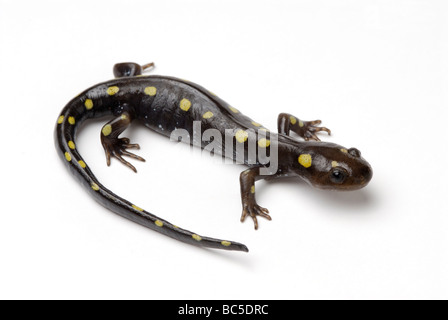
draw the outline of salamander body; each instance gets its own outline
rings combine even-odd
[[[115,79],[98,84],[86,90],[70,101],[59,114],[55,128],[55,142],[58,153],[70,171],[99,203],[117,214],[175,239],[197,246],[231,250],[248,251],[247,247],[241,243],[202,236],[179,227],[145,210],[113,193],[99,182],[77,150],[75,140],[77,129],[85,120],[109,116],[115,117],[103,126],[100,135],[108,166],[112,156],[136,172],[136,168],[121,156],[127,156],[140,161],[144,159],[126,150],[140,147],[136,144],[131,144],[129,139],[119,137],[132,121],[137,119],[150,129],[167,136],[186,140],[190,143],[232,159],[249,167],[240,176],[242,211],[241,222],[249,215],[258,229],[258,216],[271,220],[267,209],[260,207],[255,201],[255,181],[260,179],[287,176],[298,176],[317,188],[341,190],[354,190],[366,186],[372,176],[372,169],[356,148],[347,148],[331,143],[321,142],[315,134],[321,130],[330,134],[329,128],[315,126],[321,121],[303,121],[292,115],[281,112],[277,121],[278,133],[273,133],[201,86],[188,81],[166,76],[141,76],[144,69],[152,67],[153,63],[143,66],[133,63],[121,63],[114,66]],[[290,136],[291,131],[306,140],[301,141]]]

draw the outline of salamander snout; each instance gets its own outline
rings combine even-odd
[[[361,178],[364,183],[365,184],[367,184],[372,178],[373,174],[372,167],[371,169],[370,165],[366,165],[360,170],[361,172]]]
[[[361,153],[358,149],[354,148],[349,148],[348,153],[356,160],[352,164],[352,174],[354,177],[354,184],[362,187],[368,184],[372,178],[373,174],[372,168],[371,168],[370,164],[361,157]]]
[[[348,184],[347,189],[356,189],[361,188],[368,184],[371,179],[372,179],[373,173],[372,169],[370,165],[366,160],[361,157],[361,153],[358,149],[354,148],[349,148],[347,151],[348,156],[345,160],[340,163],[345,162],[346,167],[350,173],[351,178],[351,182]]]
[[[373,173],[372,169],[370,165],[364,161],[363,162],[360,166],[352,168],[351,179],[347,179],[351,181],[346,185],[345,190],[354,190],[362,188],[366,186],[370,181],[372,179]]]

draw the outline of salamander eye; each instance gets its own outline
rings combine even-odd
[[[348,151],[349,154],[355,157],[359,158],[361,156],[361,152],[358,149],[354,148],[350,148]]]
[[[347,174],[344,169],[338,168],[334,168],[330,173],[330,181],[336,184],[342,184],[345,180],[347,176]]]

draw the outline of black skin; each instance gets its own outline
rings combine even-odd
[[[111,192],[98,181],[76,149],[75,138],[77,129],[85,120],[107,116],[115,117],[103,126],[100,136],[105,152],[108,166],[114,157],[136,173],[136,167],[122,157],[126,156],[136,160],[145,161],[143,158],[128,151],[128,149],[139,149],[139,145],[130,142],[129,138],[119,138],[120,134],[135,120],[141,120],[144,125],[157,132],[170,137],[174,129],[184,129],[193,138],[194,121],[200,121],[201,135],[208,129],[214,129],[223,136],[230,134],[233,143],[230,150],[226,150],[227,144],[222,143],[222,154],[235,159],[242,159],[249,168],[241,173],[240,177],[242,208],[241,222],[249,216],[253,221],[256,230],[258,226],[258,216],[271,220],[268,210],[257,205],[255,194],[255,182],[261,179],[288,176],[298,176],[317,188],[340,190],[354,190],[364,187],[372,177],[371,167],[361,156],[359,150],[352,148],[348,149],[332,143],[321,142],[315,134],[322,131],[330,134],[330,130],[324,127],[318,127],[321,121],[303,121],[296,117],[282,112],[277,119],[278,133],[257,130],[262,127],[215,95],[197,84],[171,77],[157,76],[140,76],[144,70],[154,67],[152,63],[142,66],[135,63],[121,63],[114,66],[115,79],[94,86],[86,90],[70,101],[60,114],[55,129],[55,140],[58,153],[68,168],[98,202],[119,215],[173,238],[196,246],[248,252],[247,247],[241,243],[199,236],[192,232],[180,228],[138,207]],[[251,152],[248,140],[241,139],[238,132],[251,130],[259,143],[262,138],[275,142],[278,149],[278,165],[270,175],[261,174],[262,169],[269,167],[271,163],[263,163],[258,150],[250,163],[249,159]],[[273,145],[265,144],[263,148],[269,157]],[[209,142],[201,140],[200,147],[206,148]],[[291,132],[306,141],[301,141],[290,136]],[[234,130],[229,133],[226,129]]]

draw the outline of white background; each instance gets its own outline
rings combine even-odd
[[[0,0],[1,176],[0,255],[0,298],[116,299],[121,298],[154,299],[280,299],[389,299],[448,298],[447,122],[448,54],[448,6],[446,1],[411,0],[401,1],[241,1],[15,1]],[[239,174],[243,166],[221,164],[208,157],[200,157],[137,124],[124,134],[143,147],[138,153],[147,159],[147,163],[136,163],[138,175],[115,161],[107,168],[99,137],[102,121],[92,122],[81,131],[76,145],[99,179],[114,192],[169,221],[203,235],[244,242],[250,249],[249,254],[199,249],[165,237],[126,220],[99,206],[74,180],[59,160],[53,144],[53,128],[60,110],[73,97],[91,85],[112,78],[112,64],[123,61],[156,62],[154,73],[184,78],[203,85],[251,117],[275,131],[278,112],[289,112],[305,120],[321,119],[334,133],[321,139],[360,149],[375,171],[372,182],[363,190],[347,193],[315,190],[297,179],[257,183],[258,204],[270,209],[273,221],[260,220],[260,229],[254,232],[252,221],[240,222]]]

